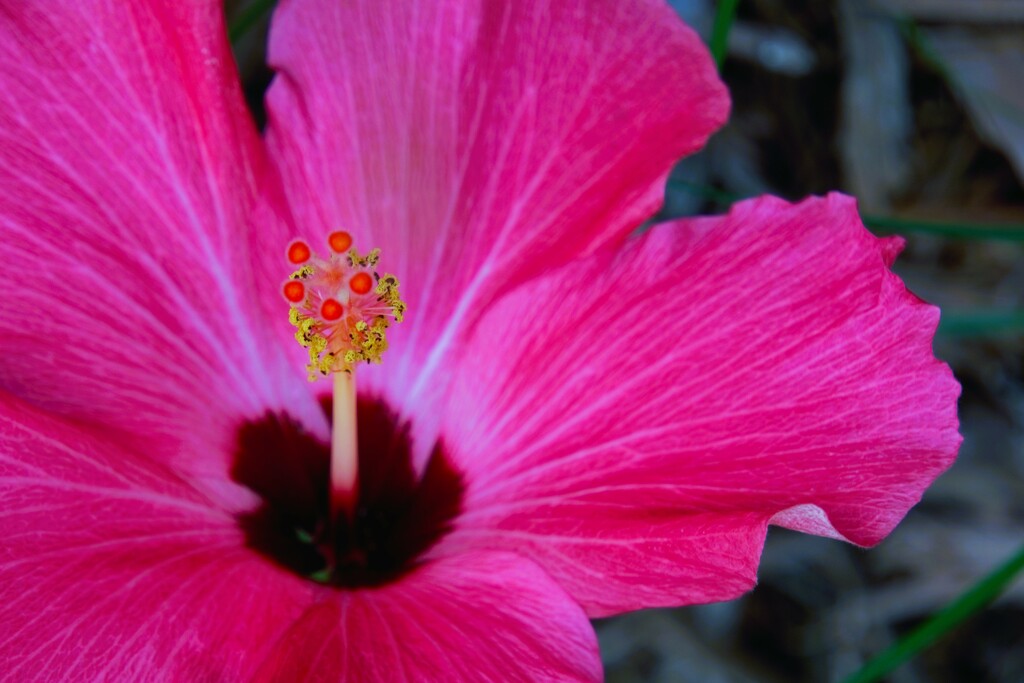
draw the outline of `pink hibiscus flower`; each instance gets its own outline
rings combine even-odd
[[[602,674],[590,618],[641,608],[731,599],[750,588],[769,523],[869,546],[884,537],[956,455],[956,381],[929,349],[939,313],[910,295],[889,269],[901,242],[869,235],[849,198],[834,195],[793,205],[769,198],[741,203],[727,216],[675,221],[629,237],[657,206],[672,162],[699,147],[727,115],[728,98],[697,38],[658,0],[584,0],[475,3],[462,0],[284,0],[274,17],[269,51],[277,76],[268,96],[269,125],[262,141],[243,104],[216,0],[21,0],[0,6],[0,221],[4,295],[0,311],[0,671],[10,680],[598,680]],[[326,525],[330,426],[321,399],[326,383],[308,383],[280,289],[289,239],[347,229],[361,248],[379,247],[409,306],[404,323],[389,330],[384,364],[359,367],[359,505],[353,523]]]

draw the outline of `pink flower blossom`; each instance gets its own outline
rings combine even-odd
[[[0,248],[3,258],[0,334],[0,671],[9,680],[448,680],[598,680],[602,674],[590,618],[642,608],[730,599],[751,588],[769,523],[870,546],[885,536],[956,456],[958,385],[929,349],[939,312],[916,299],[888,269],[902,243],[869,235],[849,198],[836,195],[792,205],[769,197],[741,203],[727,216],[675,221],[629,236],[658,206],[670,165],[699,147],[726,118],[729,100],[699,39],[658,0],[471,2],[459,0],[283,0],[273,19],[268,129],[261,140],[245,109],[215,0],[20,0],[0,7]],[[325,560],[308,536],[323,533],[329,424],[279,293],[288,241],[342,228],[364,247],[379,246],[410,307],[381,366],[360,367],[360,521],[331,532],[340,567],[328,582],[313,580]]]

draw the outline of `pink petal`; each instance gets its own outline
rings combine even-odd
[[[157,465],[62,420],[45,415],[0,393],[0,551],[0,669],[5,680],[30,681],[144,680],[149,681],[244,680],[311,601],[311,586],[246,550],[233,518],[212,507],[193,489]]]
[[[686,220],[658,227],[616,254],[601,255],[521,287],[488,312],[462,362],[443,431],[468,482],[465,513],[439,553],[479,547],[513,550],[536,560],[594,616],[645,607],[728,599],[751,587],[768,522],[869,546],[888,534],[936,476],[952,464],[959,444],[956,411],[958,384],[930,350],[939,312],[910,294],[888,268],[899,242],[875,239],[861,225],[853,199],[834,194],[793,206],[770,197],[741,203],[727,216]]]
[[[225,468],[218,458],[234,420],[285,404],[326,435],[326,426],[305,385],[300,363],[287,362],[259,318],[257,290],[277,291],[281,280],[254,284],[250,252],[256,197],[264,178],[259,141],[241,99],[234,65],[224,35],[220,3],[172,0],[124,2],[20,0],[0,12],[0,187],[0,290],[0,386],[48,409],[148,438],[146,451],[174,457],[203,476]],[[283,259],[284,245],[257,245]]]
[[[396,583],[378,589],[334,594],[307,611],[266,661],[257,680],[322,682],[461,681],[600,681],[602,676],[595,635],[582,610],[535,564],[514,555],[498,553],[474,553],[426,565]]]
[[[411,310],[405,322],[389,333],[393,348],[382,369],[361,373],[362,386],[379,390],[399,408],[408,409],[440,382],[441,359],[489,298],[547,268],[625,237],[660,205],[666,173],[677,158],[698,149],[727,116],[728,98],[704,46],[664,2],[652,0],[592,0],[468,3],[461,0],[291,0],[276,11],[270,41],[270,61],[279,72],[268,98],[268,146],[282,173],[298,228],[316,238],[339,226],[351,231],[359,247],[381,246],[385,267],[397,275]]]

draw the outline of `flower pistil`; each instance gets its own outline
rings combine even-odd
[[[313,252],[305,241],[294,240],[287,249],[288,261],[298,267],[282,287],[282,293],[290,305],[289,320],[297,328],[295,339],[308,350],[309,362],[307,366],[310,382],[321,376],[334,375],[331,450],[331,508],[333,517],[353,516],[358,492],[358,469],[357,400],[354,370],[359,362],[379,363],[388,347],[386,332],[392,320],[400,323],[407,306],[400,298],[397,278],[390,274],[380,275],[376,270],[380,257],[380,249],[373,249],[364,256],[353,248],[351,235],[344,231],[334,231],[328,237],[330,256],[323,258]]]

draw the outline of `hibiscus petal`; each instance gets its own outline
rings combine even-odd
[[[158,466],[65,421],[42,413],[0,392],[0,575],[0,666],[4,680],[32,681],[167,680],[243,680],[311,601],[310,585],[248,551],[233,518],[212,506],[194,489]]]
[[[410,311],[405,323],[389,333],[392,350],[382,369],[361,374],[363,387],[375,387],[403,411],[438,384],[440,361],[489,298],[544,269],[623,238],[661,205],[665,177],[674,160],[699,148],[727,116],[728,99],[704,45],[661,0],[573,0],[566,2],[466,2],[462,0],[294,0],[280,3],[270,35],[270,62],[279,71],[268,97],[268,146],[283,176],[299,228],[316,236],[338,227],[351,231],[360,247],[381,246],[384,264],[399,277]]]
[[[0,387],[52,410],[151,437],[146,451],[174,453],[196,468],[226,469],[219,458],[229,420],[286,404],[326,435],[326,426],[305,385],[300,363],[287,362],[259,323],[249,252],[255,197],[264,178],[259,140],[246,112],[223,29],[220,2],[193,0],[48,2],[24,0],[0,8],[0,187],[0,290]],[[282,262],[285,245],[270,247]],[[259,285],[276,292],[279,280]],[[184,448],[186,437],[203,446]]]
[[[536,565],[518,556],[502,553],[473,553],[428,564],[398,582],[378,589],[333,594],[306,612],[267,659],[257,681],[347,681],[365,683],[400,681],[601,681],[602,675],[595,634],[581,608]]]
[[[465,513],[439,553],[472,546],[514,550],[537,560],[594,616],[645,607],[728,599],[751,587],[768,522],[869,546],[888,534],[936,476],[952,463],[960,441],[956,414],[957,382],[930,350],[939,312],[911,295],[889,268],[899,240],[877,240],[862,227],[853,199],[832,195],[792,205],[770,197],[741,203],[727,216],[685,220],[657,227],[616,254],[601,255],[520,287],[487,314],[461,364],[443,433],[467,482]]]

